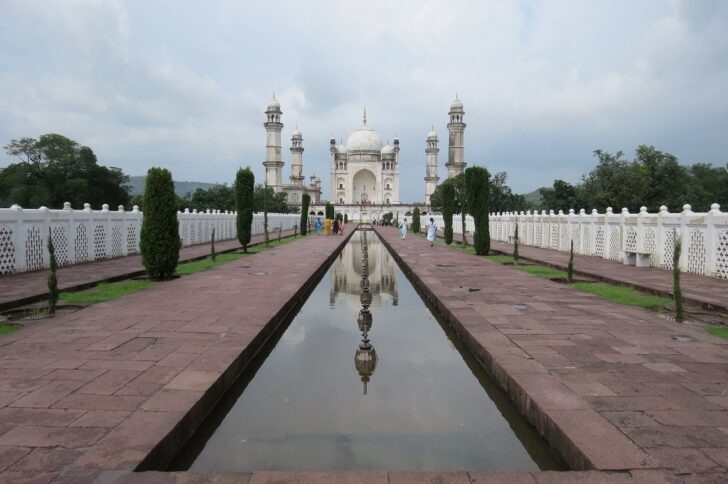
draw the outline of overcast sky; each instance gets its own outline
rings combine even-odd
[[[283,107],[285,179],[290,175],[290,134],[297,124],[304,135],[304,173],[322,176],[325,198],[329,197],[329,136],[344,139],[361,124],[361,109],[366,105],[369,123],[385,141],[401,137],[401,200],[420,201],[424,198],[425,136],[433,125],[440,137],[440,177],[446,174],[448,108],[457,91],[466,108],[465,155],[468,164],[483,164],[492,172],[507,171],[512,189],[522,194],[560,178],[574,183],[594,165],[593,149],[632,153],[638,144],[649,144],[678,156],[682,163],[708,162],[725,165],[728,160],[728,0],[424,1],[188,1],[0,0],[0,143],[55,131],[92,148],[102,164],[120,167],[129,175],[143,175],[150,166],[167,166],[177,180],[231,182],[238,167],[250,165],[261,182],[265,152],[264,109],[274,90]],[[0,167],[14,161],[2,153]]]

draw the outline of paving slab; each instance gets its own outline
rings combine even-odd
[[[59,290],[73,290],[92,286],[100,282],[123,279],[144,274],[141,255],[133,255],[78,264],[59,268],[57,274]],[[48,269],[43,270],[4,275],[0,275],[0,310],[6,309],[43,300],[47,295],[47,285]],[[186,247],[180,249],[179,262],[185,262],[207,257],[210,252],[210,243],[205,243]],[[221,253],[237,250],[241,247],[237,239],[216,242],[216,253]],[[251,246],[264,242],[264,235],[251,236]],[[284,237],[293,235],[293,229],[281,232]]]
[[[728,394],[728,341],[706,334],[702,328],[665,321],[649,311],[613,303],[553,281],[534,276],[442,244],[431,248],[425,239],[412,235],[401,241],[397,229],[374,227],[405,271],[436,306],[520,410],[560,454],[572,469],[604,471],[583,482],[613,482],[632,478],[632,472],[652,470],[651,478],[680,482],[688,476],[709,481],[720,475],[728,483],[728,470],[725,459],[728,452],[727,409],[722,399]],[[580,476],[574,473],[559,474],[552,480],[549,473],[534,473],[535,482],[570,482]]]

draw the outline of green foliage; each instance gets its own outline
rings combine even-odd
[[[42,135],[39,139],[29,138],[13,139],[4,147],[8,155],[20,158],[20,163],[11,164],[0,171],[0,206],[8,206],[16,204],[26,207],[46,206],[52,208],[61,208],[67,200],[76,208],[82,208],[84,203],[90,203],[93,208],[99,209],[106,202],[112,207],[129,204],[129,196],[126,185],[128,178],[120,169],[98,165],[96,156],[91,149],[61,135],[52,133]]]
[[[515,261],[512,256],[500,255],[490,255],[485,257],[488,258],[486,259],[503,264],[504,263],[514,263]]]
[[[197,188],[192,194],[189,200],[183,198],[183,204],[188,208],[200,211],[211,210],[227,210],[231,211],[235,210],[235,195],[233,187],[228,186],[225,184],[219,184],[206,189],[202,188]]]
[[[155,167],[148,170],[144,198],[144,209],[140,246],[143,264],[148,275],[154,280],[166,280],[172,277],[178,262],[181,244],[180,240],[174,189],[171,172],[165,169]]]
[[[388,212],[382,215],[382,220],[385,224],[386,225],[390,225],[392,222],[394,216],[392,212]]]
[[[553,184],[553,188],[540,188],[540,194],[543,205],[557,214],[560,209],[567,213],[570,208],[576,208],[578,205],[576,189],[574,186],[562,180],[555,180]]]
[[[573,282],[573,273],[574,263],[573,265],[574,257],[574,243],[573,238],[570,243],[570,252],[568,264],[567,269],[567,279],[569,283]]]
[[[518,223],[516,223],[514,233],[514,241],[513,254],[512,256],[515,264],[517,264],[519,259],[519,227]]]
[[[344,223],[347,224],[348,224],[348,214],[344,214]]]
[[[452,225],[453,221],[453,215],[455,204],[455,193],[454,184],[449,180],[447,180],[438,187],[441,188],[442,204],[442,209],[444,224],[444,236],[446,244],[451,244],[453,241],[453,229]]]
[[[333,205],[329,202],[327,202],[325,206],[325,218],[328,219],[333,220],[335,215],[335,210]]]
[[[216,258],[215,243],[215,229],[213,226],[211,236],[211,254],[210,256],[213,262],[214,262]]]
[[[303,236],[307,235],[308,223],[308,216],[310,201],[310,196],[307,192],[302,195],[302,202],[300,223],[301,231],[301,235]]]
[[[48,236],[48,248],[50,259],[50,270],[48,278],[48,287],[49,291],[48,302],[48,310],[49,314],[55,314],[56,310],[56,304],[58,300],[59,294],[57,282],[57,261],[55,255],[55,250],[52,238],[51,230],[49,227]]]
[[[103,282],[91,289],[75,292],[62,292],[59,299],[71,304],[92,304],[106,301],[118,298],[156,285],[159,283],[149,280],[126,280],[117,282]]]
[[[287,194],[283,192],[276,193],[273,188],[263,184],[258,184],[255,186],[254,197],[253,211],[257,213],[266,211],[269,213],[289,213],[289,208],[287,204]]]
[[[679,236],[677,234],[674,230],[673,270],[673,297],[675,309],[676,320],[679,322],[683,320],[684,316],[683,299],[680,280],[681,274],[679,264],[682,248],[682,243]]]
[[[264,236],[265,246],[269,246],[270,241],[269,238],[268,217],[268,213],[266,209],[264,209]]]
[[[3,323],[1,324],[0,325],[0,335],[3,335],[11,333],[18,330],[23,326],[19,324],[9,323]]]
[[[507,172],[500,172],[493,175],[490,180],[489,203],[489,210],[492,212],[515,211],[527,210],[533,208],[533,204],[528,202],[525,197],[521,195],[513,194],[511,188],[506,184],[507,178]],[[460,174],[452,179],[455,184],[455,200],[454,213],[463,213],[463,208],[461,204],[464,197],[464,174]],[[433,210],[442,210],[441,183],[435,190],[431,196],[430,204]],[[466,206],[464,212],[468,213],[469,211]]]
[[[421,229],[420,225],[420,211],[419,207],[415,207],[413,211],[412,218],[412,222],[411,229],[414,234],[419,234]]]
[[[520,266],[515,266],[514,268],[523,272],[542,277],[549,279],[561,279],[566,277],[568,275],[564,272],[548,267],[536,265],[522,265]]]
[[[709,334],[720,337],[724,339],[728,339],[728,326],[725,326],[722,325],[718,326],[710,326],[706,328],[706,330]]]
[[[576,289],[594,294],[605,299],[622,304],[640,307],[647,309],[654,310],[660,309],[669,304],[669,299],[662,297],[642,294],[630,288],[603,283],[590,283],[578,282],[571,285]]]
[[[489,221],[489,211],[488,207],[489,199],[489,190],[490,176],[488,171],[484,167],[476,166],[465,169],[465,192],[467,200],[467,205],[474,219],[475,231],[473,236],[475,249],[477,255],[488,255],[490,248]]]
[[[254,176],[249,167],[244,169],[240,168],[236,174],[235,189],[235,198],[237,214],[236,222],[237,226],[237,234],[239,242],[243,246],[244,252],[247,252],[247,247],[251,239],[251,233],[254,208]]]

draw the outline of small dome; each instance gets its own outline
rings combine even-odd
[[[296,128],[292,133],[292,137],[295,138],[302,138],[302,135],[301,131]]]
[[[348,153],[348,150],[346,146],[342,144],[341,144],[337,146],[337,152],[341,154],[345,154]]]
[[[390,145],[385,145],[381,150],[381,154],[383,155],[390,154],[394,154],[394,147]]]
[[[267,108],[268,111],[276,110],[280,110],[280,102],[276,99],[274,98],[269,101]]]
[[[463,105],[462,101],[457,98],[451,103],[450,109],[453,110],[458,109],[462,110],[463,109]]]
[[[380,151],[382,148],[382,143],[376,131],[365,126],[356,130],[348,137],[346,145],[349,151]]]
[[[438,138],[436,133],[433,129],[433,131],[430,131],[427,135],[427,139],[430,140],[437,140]]]

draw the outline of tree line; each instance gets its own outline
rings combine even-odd
[[[691,204],[693,211],[709,211],[711,203],[718,203],[722,206],[728,205],[728,164],[723,167],[700,163],[689,166],[681,165],[676,156],[656,149],[652,146],[640,145],[635,151],[635,157],[629,161],[621,150],[613,154],[602,150],[593,151],[598,164],[590,172],[583,176],[580,183],[574,185],[562,180],[555,180],[552,187],[540,189],[541,203],[530,208],[556,211],[583,208],[588,210],[595,209],[602,213],[610,206],[616,213],[625,207],[634,213],[644,206],[651,212],[657,212],[660,206],[665,205],[671,211],[680,211],[684,204]],[[522,210],[519,208],[508,208],[504,210]]]

